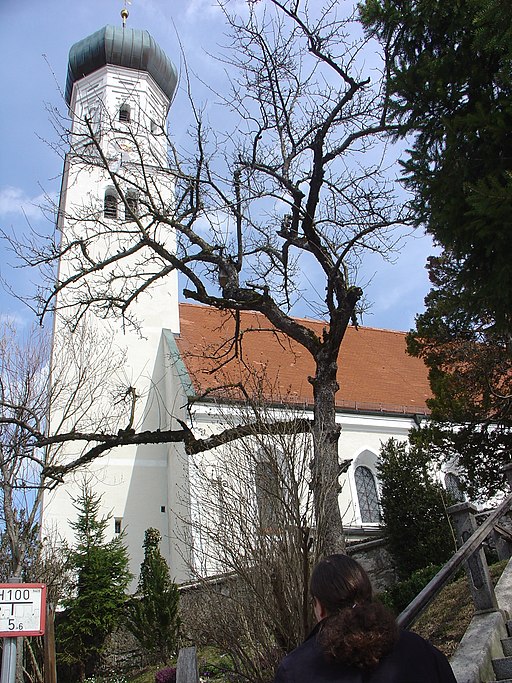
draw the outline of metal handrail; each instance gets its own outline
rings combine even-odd
[[[434,597],[455,573],[463,563],[469,559],[474,552],[478,549],[488,536],[497,521],[512,505],[512,492],[482,524],[473,535],[469,538],[464,543],[433,578],[400,614],[397,619],[398,625],[403,628],[407,628],[425,609]]]

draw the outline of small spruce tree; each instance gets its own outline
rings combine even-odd
[[[421,443],[403,443],[391,439],[382,446],[378,468],[381,485],[381,506],[390,550],[397,563],[398,572],[402,578],[407,578],[415,571],[433,565],[444,563],[455,550],[455,543],[445,508],[454,502],[434,476],[428,450],[423,447]]]
[[[73,502],[78,514],[76,521],[70,523],[75,532],[75,544],[69,556],[69,565],[75,576],[73,595],[64,601],[65,613],[56,633],[57,649],[60,661],[75,669],[79,681],[94,673],[100,658],[107,636],[114,631],[122,619],[127,587],[131,577],[128,568],[129,559],[122,534],[107,542],[105,536],[110,516],[99,517],[101,497],[93,492],[89,485],[85,483],[82,492]]]
[[[129,629],[139,642],[151,659],[156,663],[165,663],[177,650],[180,626],[180,621],[178,612],[179,596],[177,585],[171,580],[168,566],[159,549],[161,537],[160,532],[153,527],[146,530],[143,546],[144,550],[144,559],[141,565],[137,594],[127,605],[127,624]]]

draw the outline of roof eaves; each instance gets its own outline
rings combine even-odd
[[[401,417],[413,419],[417,416],[423,417],[427,417],[431,414],[427,408],[419,406],[395,406],[380,404],[367,405],[362,404],[358,405],[351,402],[350,405],[336,404],[336,414],[376,416],[387,417]],[[267,404],[269,408],[282,409],[307,410],[312,411],[314,406],[312,401],[276,401],[269,400]],[[217,404],[228,405],[239,405],[244,402],[242,399],[230,398],[223,398],[217,395],[203,395],[199,399],[195,393],[189,396],[198,399],[195,403],[210,405]]]

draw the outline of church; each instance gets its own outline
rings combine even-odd
[[[148,32],[123,26],[107,26],[75,44],[70,50],[66,94],[71,123],[71,146],[64,165],[58,224],[62,240],[58,282],[68,283],[58,296],[54,328],[52,375],[74,385],[99,362],[84,352],[101,357],[100,381],[94,390],[77,391],[71,402],[53,404],[49,420],[52,429],[84,431],[83,424],[94,419],[100,432],[121,401],[113,389],[123,383],[137,396],[129,426],[138,430],[177,429],[183,424],[204,435],[212,434],[226,426],[241,404],[240,387],[258,384],[258,400],[276,413],[312,417],[312,388],[307,378],[315,373],[312,359],[303,348],[274,329],[257,313],[243,311],[236,322],[242,343],[235,354],[229,347],[236,323],[231,313],[196,304],[179,302],[176,272],[148,294],[142,287],[132,306],[140,325],[136,330],[106,315],[97,315],[85,306],[80,286],[74,286],[76,264],[71,247],[78,243],[92,261],[97,253],[106,254],[111,272],[112,302],[116,302],[116,253],[127,233],[114,230],[117,223],[129,224],[140,209],[141,165],[145,182],[154,187],[163,207],[173,203],[173,178],[167,164],[166,120],[177,84],[177,70]],[[101,496],[102,514],[110,516],[110,536],[123,533],[131,559],[131,570],[136,577],[143,555],[144,530],[155,526],[162,535],[161,550],[177,582],[187,581],[201,567],[202,539],[194,520],[202,512],[198,489],[198,467],[208,476],[214,496],[221,463],[230,446],[219,447],[195,460],[187,455],[182,444],[133,445],[116,448],[65,478],[64,483],[45,494],[42,519],[45,532],[73,542],[72,520],[77,516],[73,502],[86,481]],[[338,370],[337,421],[340,425],[339,457],[341,464],[339,503],[348,540],[372,537],[379,531],[380,519],[377,462],[381,444],[391,438],[403,440],[428,413],[426,402],[430,395],[427,371],[421,360],[407,356],[404,332],[350,326],[342,343]],[[76,441],[63,445],[54,457],[64,462],[78,458],[82,445]],[[318,320],[301,320],[319,335],[325,323]],[[102,288],[104,273],[91,273],[90,284]],[[144,253],[133,254],[134,273],[139,273]],[[81,350],[72,353],[70,338],[83,340]],[[177,243],[171,234],[165,246],[172,253]],[[255,478],[254,505],[262,505]]]

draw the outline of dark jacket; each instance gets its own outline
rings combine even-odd
[[[356,667],[326,660],[317,641],[317,635],[320,623],[312,632],[305,642],[282,660],[273,683],[457,683],[446,657],[429,643],[419,636],[411,632],[402,631],[397,642],[392,651],[383,658],[374,670],[362,670]]]

